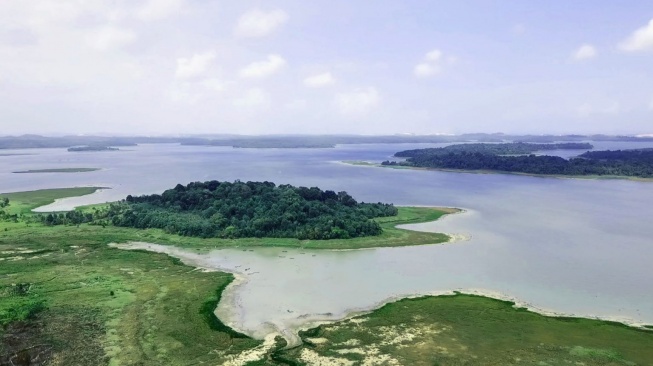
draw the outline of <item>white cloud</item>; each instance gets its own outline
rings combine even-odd
[[[443,62],[447,62],[448,64],[452,64],[456,62],[456,57],[450,56],[445,59],[444,54],[441,50],[435,49],[425,54],[423,61],[419,63],[414,67],[413,72],[416,77],[422,78],[426,78],[435,76],[441,73],[443,69],[442,64]]]
[[[181,58],[177,59],[176,77],[182,79],[188,79],[195,78],[204,74],[211,64],[215,57],[215,53],[211,51],[201,54],[196,54],[189,58]]]
[[[620,48],[625,51],[634,51],[653,50],[653,19],[651,19],[647,25],[638,29],[619,45]]]
[[[308,77],[304,79],[304,85],[308,87],[315,88],[319,88],[327,86],[333,85],[336,81],[332,74],[329,72],[319,74]]]
[[[253,88],[248,90],[247,90],[243,96],[234,100],[233,104],[237,107],[244,108],[269,108],[271,104],[271,99],[268,93],[264,90],[260,88]]]
[[[199,84],[208,90],[217,92],[221,92],[225,90],[228,84],[222,80],[217,78],[209,78],[199,82]]]
[[[433,76],[438,74],[441,72],[441,68],[438,64],[430,63],[421,63],[417,65],[416,65],[414,69],[414,72],[415,76],[424,78]]]
[[[130,44],[136,40],[136,36],[132,31],[111,26],[106,26],[90,33],[86,38],[87,43],[94,48],[101,51],[106,51],[115,49]]]
[[[427,53],[425,58],[426,58],[427,61],[436,62],[440,61],[443,55],[443,53],[439,50],[436,49]]]
[[[270,76],[279,71],[286,65],[286,61],[279,55],[273,54],[268,56],[266,60],[264,61],[253,62],[240,70],[240,76],[244,78],[262,78]]]
[[[282,10],[275,10],[267,12],[257,9],[253,9],[242,15],[239,19],[234,32],[238,37],[263,37],[269,35],[286,22],[290,17]]]
[[[147,0],[136,12],[136,17],[142,20],[146,20],[147,21],[164,19],[182,10],[184,4],[184,0]]]
[[[572,58],[577,61],[587,60],[596,57],[598,53],[596,49],[593,45],[587,44],[583,44],[573,53]]]
[[[362,117],[367,114],[380,103],[381,98],[377,90],[372,87],[367,87],[369,88],[360,89],[350,92],[337,94],[335,100],[336,108],[344,115],[352,117]]]

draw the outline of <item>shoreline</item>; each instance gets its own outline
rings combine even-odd
[[[58,198],[54,199],[54,201],[47,204],[36,207],[30,210],[30,212],[35,213],[51,213],[66,212],[75,210],[79,207],[75,207],[71,210],[54,211],[47,208],[51,206],[55,206],[61,202],[69,199],[93,195],[99,193],[103,191],[112,189],[111,187],[95,186],[91,186],[89,187],[71,187],[74,188],[90,188],[95,189],[93,192],[86,194],[78,196],[73,196]]]
[[[542,178],[570,179],[575,180],[595,180],[599,181],[606,180],[618,180],[640,182],[653,182],[653,178],[634,177],[628,176],[622,176],[572,175],[556,175],[538,174],[515,172],[492,170],[471,170],[461,169],[439,168],[434,168],[407,166],[396,165],[394,166],[380,164],[367,161],[340,161],[338,162],[346,165],[357,166],[384,168],[399,170],[437,171],[444,172],[474,174],[490,174],[509,175]]]
[[[287,343],[286,349],[301,345],[303,341],[299,333],[327,324],[333,324],[369,314],[389,304],[409,299],[429,297],[455,296],[459,294],[477,296],[500,301],[511,302],[514,309],[523,309],[544,316],[554,318],[570,318],[587,319],[615,323],[632,328],[649,331],[653,325],[624,316],[602,316],[594,314],[567,313],[541,307],[505,293],[482,288],[459,288],[421,293],[414,293],[395,295],[366,307],[345,309],[337,316],[326,314],[304,314],[292,320],[284,327],[271,321],[265,323],[265,327],[254,331],[247,331],[239,328],[234,321],[238,314],[233,310],[240,308],[236,294],[239,288],[248,282],[247,275],[228,269],[217,267],[208,267],[202,264],[199,255],[173,246],[141,242],[132,242],[121,244],[112,243],[108,246],[122,250],[144,250],[157,253],[161,253],[179,259],[186,265],[201,270],[213,272],[224,272],[233,275],[234,279],[223,289],[221,299],[214,311],[215,316],[227,326],[236,331],[247,335],[257,340],[263,340],[273,335],[282,337]]]

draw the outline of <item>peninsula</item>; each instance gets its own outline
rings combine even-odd
[[[142,251],[126,251],[108,247],[112,242],[148,241],[200,249],[273,245],[324,248],[342,248],[405,245],[434,242],[438,236],[393,228],[397,224],[434,220],[453,210],[398,207],[396,215],[374,218],[383,230],[380,235],[347,239],[319,240],[301,240],[293,238],[239,238],[235,239],[184,237],[161,230],[115,226],[109,222],[93,222],[96,211],[106,211],[110,205],[97,205],[65,213],[51,214],[51,220],[66,220],[65,224],[43,223],[43,216],[31,213],[32,209],[52,202],[56,199],[93,193],[97,188],[89,187],[0,194],[0,346],[0,363],[9,364],[19,358],[29,363],[55,360],[60,364],[184,364],[191,359],[198,363],[243,365],[250,364],[271,365],[335,363],[351,366],[360,362],[398,362],[408,364],[454,364],[455,360],[502,364],[510,363],[514,355],[533,362],[612,364],[642,364],[653,356],[653,332],[604,321],[573,318],[552,318],[515,308],[509,303],[476,296],[461,295],[402,300],[353,319],[308,330],[300,334],[304,343],[299,348],[285,349],[286,341],[273,335],[264,341],[252,339],[229,328],[213,314],[226,286],[235,279],[229,273],[197,271],[166,255]],[[200,185],[195,185],[167,193],[179,204],[187,203]],[[120,205],[145,205],[155,197],[145,196],[123,201]],[[227,188],[242,192],[247,183],[222,183]],[[301,187],[284,186],[280,192],[292,197]],[[79,214],[86,216],[90,223],[77,223]],[[327,195],[334,205],[337,200],[326,190],[319,195]],[[268,184],[263,190],[274,192],[275,185]],[[440,234],[440,242],[447,240],[448,236]],[[393,206],[378,206],[391,210]]]
[[[539,151],[562,149],[589,150],[592,146],[588,144],[545,144],[510,143],[506,144],[460,144],[448,146],[443,148],[408,150],[396,153],[395,157],[407,158],[405,161],[384,161],[380,165],[390,167],[420,168],[470,172],[494,172],[552,176],[587,177],[640,178],[648,179],[653,178],[653,149],[622,150],[612,151],[588,151],[569,159],[556,156],[532,154]]]
[[[67,149],[70,152],[86,152],[105,151],[116,151],[120,150],[118,148],[103,146],[78,146],[74,147],[71,147]]]

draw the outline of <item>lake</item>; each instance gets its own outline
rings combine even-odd
[[[158,193],[179,183],[210,180],[268,181],[347,191],[359,201],[390,202],[400,205],[450,206],[464,208],[465,213],[450,216],[438,222],[417,225],[413,228],[468,235],[470,240],[451,244],[352,251],[318,251],[264,248],[252,250],[226,249],[200,254],[167,247],[150,249],[168,251],[186,261],[205,267],[237,272],[244,282],[228,289],[218,309],[221,319],[235,328],[258,338],[279,329],[291,340],[293,331],[314,321],[339,319],[357,311],[367,310],[397,297],[460,290],[476,290],[514,299],[535,308],[556,313],[598,317],[653,324],[653,224],[653,183],[621,180],[580,180],[492,174],[476,174],[386,169],[342,164],[343,160],[381,161],[389,159],[395,151],[415,148],[441,146],[436,144],[341,145],[334,149],[241,149],[169,145],[144,145],[113,152],[72,153],[62,149],[10,150],[2,153],[28,153],[34,155],[0,156],[0,192],[79,186],[100,186],[113,188],[84,197],[63,200],[44,210],[68,209],[77,205],[116,200],[131,194]],[[11,174],[12,171],[69,167],[102,168],[98,171],[78,173]],[[604,143],[595,143],[597,149],[653,147],[653,143]],[[559,156],[573,156],[578,152],[558,151]]]

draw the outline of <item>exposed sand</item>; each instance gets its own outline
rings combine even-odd
[[[228,357],[225,361],[223,361],[222,365],[227,366],[243,366],[248,363],[257,361],[261,360],[273,349],[276,344],[276,340],[277,334],[270,334],[264,338],[264,343],[250,350],[247,350],[237,355]]]
[[[142,249],[167,254],[180,259],[186,264],[208,271],[219,271],[232,273],[236,279],[223,290],[221,301],[215,312],[216,316],[227,325],[237,331],[248,335],[256,339],[266,339],[271,335],[280,335],[286,340],[289,348],[299,345],[302,341],[298,335],[299,331],[306,330],[322,325],[351,319],[371,312],[387,304],[406,298],[414,298],[428,296],[445,296],[459,293],[475,295],[507,301],[514,302],[516,307],[524,308],[547,316],[564,317],[580,317],[620,322],[635,327],[643,328],[645,324],[637,322],[630,318],[617,316],[611,317],[601,317],[591,314],[585,314],[563,313],[548,309],[541,308],[506,294],[486,289],[474,288],[457,288],[444,291],[418,293],[414,294],[397,294],[377,303],[371,304],[363,308],[349,309],[339,313],[348,315],[341,317],[337,317],[331,314],[304,314],[297,317],[289,324],[287,320],[283,323],[272,320],[262,325],[260,329],[252,330],[245,330],[238,327],[239,316],[245,316],[237,296],[239,289],[247,283],[249,275],[222,268],[215,267],[207,268],[201,264],[202,255],[171,246],[163,246],[154,244],[133,242],[125,244],[110,244],[111,246],[122,249]],[[450,242],[469,240],[471,236],[463,234],[448,234],[451,238]],[[454,213],[464,213],[465,210],[448,208]],[[364,322],[365,318],[353,319],[359,324]],[[315,362],[327,362],[326,360],[314,361]],[[446,220],[449,215],[440,218]],[[404,225],[411,226],[416,224]]]

